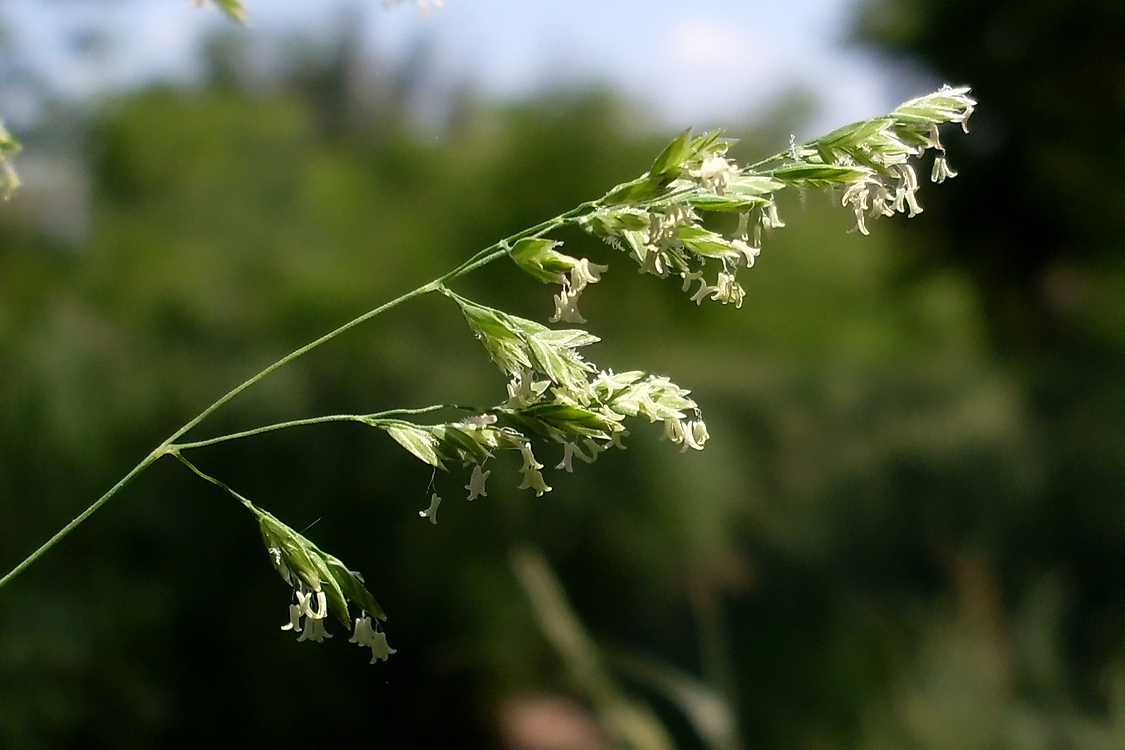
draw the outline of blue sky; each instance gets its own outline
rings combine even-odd
[[[356,9],[366,17],[370,48],[386,58],[397,59],[421,37],[431,42],[440,74],[472,83],[480,91],[500,97],[516,96],[547,84],[607,81],[649,106],[669,129],[718,126],[750,118],[789,87],[800,86],[815,93],[823,107],[810,129],[823,129],[884,111],[902,99],[919,93],[901,82],[907,76],[844,44],[856,0],[645,0],[570,0],[563,2],[504,0],[446,0],[444,9],[423,17],[407,5],[386,9],[379,0],[246,0],[252,29],[242,33],[266,35],[304,29],[335,29],[342,9]],[[57,91],[80,98],[158,77],[188,79],[198,71],[194,51],[200,36],[225,23],[217,12],[195,9],[188,0],[4,0],[0,13],[20,59],[48,75]],[[108,28],[111,42],[100,57],[78,56],[72,51],[81,29]]]

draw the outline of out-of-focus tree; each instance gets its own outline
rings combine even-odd
[[[927,213],[911,230],[942,241],[924,243],[935,258],[951,259],[972,272],[981,285],[995,329],[1004,344],[1035,348],[1074,339],[1109,339],[1109,345],[1119,345],[1123,334],[1106,291],[1120,284],[1125,255],[1125,196],[1118,177],[1125,164],[1125,92],[1119,82],[1125,78],[1125,6],[1112,0],[1071,3],[1064,0],[977,2],[970,0],[871,0],[865,3],[859,30],[860,39],[932,76],[971,82],[984,105],[973,121],[974,137],[957,143],[957,162],[963,173],[959,189],[928,198]]]
[[[961,538],[955,559],[973,559],[971,566],[952,565],[954,621],[926,626],[923,649],[932,652],[907,666],[891,721],[903,733],[883,732],[873,746],[964,747],[1115,747],[1121,739],[1120,660],[1125,650],[1125,382],[1125,196],[1118,179],[1125,163],[1125,6],[1111,0],[1077,3],[1049,0],[1022,3],[961,0],[867,0],[857,29],[861,40],[922,76],[972,83],[983,104],[973,122],[974,136],[957,143],[958,189],[928,196],[925,213],[906,230],[916,277],[935,271],[962,273],[973,280],[996,357],[1020,386],[1028,418],[1023,430],[1033,458],[1020,498],[988,531]],[[972,490],[981,506],[970,514],[979,517],[997,502]],[[955,696],[975,693],[981,697],[974,710]],[[966,596],[966,581],[986,582]],[[965,658],[974,648],[983,658]]]

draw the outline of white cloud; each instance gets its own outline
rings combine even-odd
[[[748,34],[738,32],[721,21],[707,18],[693,18],[682,23],[674,24],[670,46],[674,62],[693,67],[712,68],[718,70],[725,68],[737,68],[758,62]]]

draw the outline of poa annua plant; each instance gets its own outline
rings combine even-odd
[[[683,451],[704,449],[709,437],[700,409],[687,390],[667,378],[643,371],[614,372],[599,367],[582,354],[599,341],[585,326],[578,302],[611,266],[567,254],[553,236],[565,227],[577,227],[600,239],[644,273],[678,283],[690,302],[741,305],[745,296],[738,273],[754,265],[766,236],[783,225],[776,198],[783,190],[829,191],[854,212],[857,230],[867,235],[870,218],[919,213],[917,161],[927,150],[935,151],[930,178],[937,183],[951,176],[938,128],[948,122],[966,125],[975,105],[967,87],[946,87],[906,102],[887,115],[854,123],[748,166],[737,165],[727,154],[732,142],[717,131],[695,136],[685,130],[660,153],[646,173],[568,211],[492,244],[435,280],[371,310],[283,357],[228,392],[169,436],[95,502],[1,579],[2,588],[161,458],[172,457],[243,505],[257,521],[268,558],[292,592],[284,629],[298,634],[298,640],[319,642],[331,637],[326,623],[333,618],[352,634],[350,641],[372,650],[372,664],[394,653],[381,626],[387,617],[358,572],[217,478],[202,472],[186,455],[203,448],[264,433],[328,422],[356,421],[376,429],[434,470],[463,473],[468,500],[486,496],[493,458],[505,450],[521,455],[520,476],[504,478],[540,496],[551,491],[543,460],[568,473],[610,451],[626,449],[631,423],[661,423],[664,437]],[[505,395],[486,409],[441,404],[364,414],[335,414],[268,425],[194,441],[183,439],[233,399],[267,376],[346,331],[420,296],[440,294],[461,311],[468,329],[502,373]],[[455,292],[455,282],[489,263],[507,258],[535,280],[554,287],[551,326],[493,308]],[[435,492],[420,516],[436,524],[441,498]],[[14,141],[0,128],[0,158],[14,151]],[[714,216],[731,215],[729,232],[712,229]],[[219,0],[220,8],[239,21],[240,4]],[[14,173],[5,170],[6,187],[15,185]]]

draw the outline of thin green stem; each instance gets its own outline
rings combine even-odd
[[[219,436],[199,441],[170,444],[169,449],[176,451],[195,449],[284,429],[323,423],[348,421],[365,422],[367,418],[365,415],[327,415],[319,417],[295,420],[272,424],[248,430]]]
[[[442,410],[481,411],[474,407],[442,404],[413,409],[396,409],[371,414],[359,415],[344,414],[340,415],[326,415],[318,417],[287,421],[198,441],[172,444],[168,446],[170,451],[180,451],[205,447],[225,442],[285,429],[323,423],[352,421],[369,424],[373,421],[392,417],[424,414]]]
[[[172,450],[168,452],[177,459],[198,476],[208,482],[217,486],[232,496],[245,506],[253,511],[258,512],[258,510],[254,504],[246,498],[235,491],[223,482],[205,473],[184,457],[179,451]]]
[[[585,202],[566,212],[549,220],[523,230],[478,252],[455,269],[433,283],[441,284],[467,274],[509,253],[513,244],[522,239],[543,235],[572,223],[574,219],[601,205],[601,200]]]
[[[524,238],[552,231],[565,225],[598,203],[593,201],[585,203],[561,215],[515,234],[482,250],[453,270],[416,289],[378,307],[350,321],[287,355],[251,377],[227,393],[174,433],[165,442],[166,446],[173,443],[235,397],[274,371],[356,326],[382,314],[412,299],[441,289],[448,282],[468,274],[509,253],[512,243]]]
[[[478,407],[449,404],[440,404],[425,407],[413,408],[403,408],[388,410],[367,415],[368,418],[377,419],[400,416],[407,416],[418,415],[445,410],[455,410],[462,411],[479,412],[484,411]]]
[[[345,332],[414,298],[433,292],[442,286],[447,277],[441,277],[353,319],[330,332],[288,354],[262,370],[228,392],[175,432],[165,441],[165,445],[170,445],[199,424],[238,395],[273,372]]]

